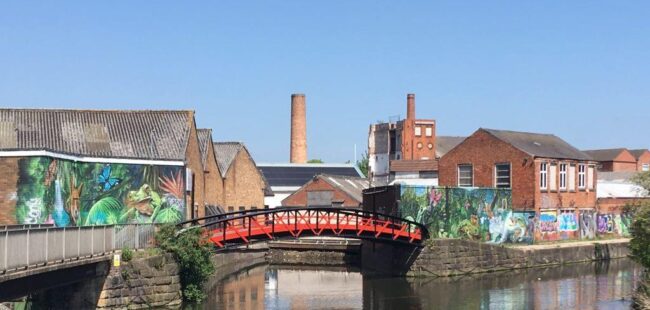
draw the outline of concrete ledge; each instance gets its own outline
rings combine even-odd
[[[39,265],[27,267],[26,269],[18,269],[12,270],[0,275],[0,283],[16,279],[35,275],[56,270],[74,267],[87,264],[93,264],[102,261],[107,261],[112,259],[113,253],[109,251],[109,253],[82,258],[63,261],[57,261],[48,263],[44,265]]]

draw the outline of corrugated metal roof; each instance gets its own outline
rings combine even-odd
[[[439,160],[390,160],[390,172],[409,172],[432,171],[438,171],[438,166]]]
[[[361,192],[365,189],[369,188],[369,182],[367,179],[358,177],[334,175],[321,174],[316,176],[316,177],[324,180],[336,188],[341,190],[346,193],[357,201],[362,202],[363,197]]]
[[[302,186],[317,175],[322,174],[358,177],[364,177],[353,164],[329,164],[326,163],[322,164],[260,164],[258,167],[268,182],[271,187],[298,187]]]
[[[618,157],[621,153],[626,151],[626,149],[624,148],[616,148],[612,149],[605,149],[587,150],[583,150],[583,152],[590,156],[593,160],[600,161],[612,161]]]
[[[440,158],[448,152],[466,139],[466,137],[454,136],[436,136],[436,158]]]
[[[96,110],[23,109],[0,109],[0,151],[48,151],[64,154],[95,157],[165,160],[184,160],[194,111]]]
[[[244,147],[242,143],[238,142],[214,142],[213,145],[215,154],[217,161],[222,177],[226,178],[225,177],[236,156],[240,150]]]
[[[587,155],[555,135],[501,130],[489,129],[482,128],[478,130],[483,130],[491,134],[497,138],[533,156],[539,157],[565,159],[588,160],[592,159]]]

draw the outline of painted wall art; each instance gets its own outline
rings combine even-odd
[[[559,238],[563,240],[572,239],[579,239],[579,228],[578,219],[575,210],[561,210],[558,215],[558,224]]]
[[[426,225],[432,238],[464,238],[495,243],[512,242],[522,242],[531,243],[534,238],[534,212],[513,212],[511,191],[507,189],[498,189],[456,188],[421,186],[409,186],[403,185],[400,189],[400,195],[399,216],[421,223]]]
[[[596,236],[596,230],[597,226],[596,213],[594,210],[580,210],[580,218],[579,222],[580,228],[580,239],[594,239]]]
[[[632,222],[632,218],[630,214],[626,213],[620,214],[599,214],[597,218],[598,232],[600,234],[606,235],[611,234],[617,234],[623,237],[629,237],[630,235],[629,228]]]
[[[541,211],[539,218],[538,239],[544,241],[548,241],[557,240],[559,237],[557,232],[558,228],[558,218],[557,211],[550,211]]]
[[[0,205],[0,208],[15,208],[15,222],[1,224],[28,224],[51,223],[58,227],[137,223],[175,223],[185,219],[185,204],[183,167],[123,164],[86,163],[43,157],[26,157],[18,160],[18,178],[15,199],[12,205]]]

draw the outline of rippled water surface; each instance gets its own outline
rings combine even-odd
[[[585,263],[558,267],[488,274],[477,276],[432,279],[380,278],[364,278],[359,272],[342,269],[302,269],[262,266],[231,276],[220,283],[209,293],[209,297],[203,307],[207,309],[629,309],[631,296],[643,269],[629,260],[621,259],[606,263]]]

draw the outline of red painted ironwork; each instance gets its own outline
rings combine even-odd
[[[228,245],[245,244],[257,241],[273,240],[283,238],[299,238],[305,236],[332,236],[363,239],[373,239],[394,242],[406,243],[419,246],[428,235],[426,228],[421,224],[399,218],[377,213],[351,209],[337,208],[279,208],[275,209],[241,211],[206,217],[185,222],[178,225],[190,224],[203,227],[209,239],[217,246],[222,248]]]

